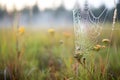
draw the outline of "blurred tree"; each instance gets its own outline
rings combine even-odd
[[[0,8],[0,19],[1,19],[5,16],[6,12],[6,11]]]
[[[66,18],[66,21],[72,21],[72,12],[71,11],[67,11],[62,4],[58,9],[53,10],[49,9],[42,12],[42,14],[37,5],[35,5],[35,7],[34,5],[32,9],[33,15],[33,17],[31,19],[36,15],[39,14],[37,15],[41,14],[39,15],[46,13],[46,15],[51,14],[54,18],[59,19],[59,18],[62,19]],[[99,16],[106,6],[104,5],[100,6],[97,10],[96,8],[92,8],[92,10],[95,16]],[[1,8],[0,9],[0,20],[3,20],[5,16],[9,15],[8,14],[7,11]],[[27,16],[28,18],[27,14],[28,16],[30,12],[30,9],[28,7],[24,8],[21,12],[23,17],[24,16]],[[112,21],[113,14],[113,10],[115,9],[113,9],[109,10],[109,13],[108,13],[106,21]],[[117,3],[117,8],[118,10],[117,15],[118,13],[117,18],[119,22],[120,20],[120,14],[119,16],[120,12],[120,2],[118,5]],[[13,17],[15,16],[16,11],[12,12],[10,16]],[[105,14],[105,12],[101,18],[102,20],[104,18]]]
[[[39,13],[40,12],[39,9],[37,5],[36,4],[33,8],[33,14]]]
[[[120,20],[120,1],[117,5],[117,18],[119,22]]]

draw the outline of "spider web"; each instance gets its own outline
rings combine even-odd
[[[93,12],[88,6],[88,5],[87,1],[84,6],[84,9],[83,10],[79,9],[78,5],[77,8],[73,10],[73,16],[74,26],[75,42],[75,54],[79,53],[78,52],[78,50],[80,54],[89,53],[90,49],[91,51],[95,45],[96,44],[97,44],[99,36],[100,36],[102,29],[102,27],[106,19],[108,12],[107,8],[103,8],[105,9],[99,14],[100,15],[96,17]],[[103,15],[104,14],[106,15]]]

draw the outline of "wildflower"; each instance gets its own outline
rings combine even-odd
[[[95,46],[94,49],[94,50],[99,51],[101,49]]]
[[[102,48],[106,48],[107,47],[103,45]]]
[[[98,51],[100,50],[101,46],[102,45],[97,45],[95,46],[94,46],[93,50]]]
[[[99,45],[96,45],[96,47],[101,48],[101,45],[97,44]]]
[[[20,27],[18,30],[18,31],[20,35],[24,34],[25,30],[25,28],[24,27]]]
[[[55,34],[55,30],[51,28],[52,29],[48,29],[48,34],[49,32],[52,36],[53,35]]]
[[[63,32],[63,35],[67,38],[68,38],[72,35],[68,32]]]
[[[110,40],[108,39],[103,39],[102,42],[109,43],[110,43]]]

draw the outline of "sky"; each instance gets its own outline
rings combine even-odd
[[[85,0],[0,0],[0,7],[7,10],[9,12],[11,12],[15,10],[15,9],[19,11],[20,11],[26,7],[32,8],[32,6],[37,5],[40,11],[44,11],[46,9],[56,9],[62,5],[64,6],[66,10],[72,10],[77,2],[80,6],[81,7],[83,7]],[[106,8],[113,8],[115,6],[114,1],[114,0],[92,0],[87,0],[90,6],[97,8],[99,8],[102,4],[106,4],[104,5],[108,7]],[[116,2],[119,0],[115,0],[116,1]]]

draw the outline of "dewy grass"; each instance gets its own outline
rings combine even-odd
[[[52,48],[50,44],[51,43],[50,40],[47,30],[39,30],[35,32],[31,31],[27,31],[25,40],[26,46],[24,54],[22,57],[20,64],[22,64],[22,66],[23,67],[19,66],[18,67],[23,75],[20,77],[18,76],[16,77],[22,79],[20,80],[38,80],[46,80],[50,75],[49,71],[48,66],[50,51],[51,50],[52,51],[51,54],[53,54],[52,56],[55,63],[53,63],[54,67],[52,66],[54,68],[59,70],[54,72],[56,73],[54,75],[60,80],[66,79],[77,80],[90,80],[92,77],[93,76],[95,80],[108,80],[105,78],[101,78],[101,72],[104,67],[105,63],[106,53],[108,45],[108,43],[104,43],[102,41],[103,37],[105,38],[109,36],[109,34],[106,34],[106,30],[104,29],[103,28],[102,35],[104,36],[100,36],[99,44],[100,43],[102,43],[104,44],[94,45],[99,47],[105,44],[106,48],[102,49],[101,49],[98,51],[91,52],[91,53],[83,57],[83,68],[80,64],[77,70],[76,67],[78,64],[79,63],[75,64],[76,62],[77,61],[73,58],[74,46],[73,40],[74,35],[72,33],[71,36],[67,41],[67,42],[69,46],[66,46],[65,43],[62,43],[62,45],[58,45],[60,44],[59,42],[62,38],[63,42],[65,41],[63,33],[65,31],[59,31],[61,30],[59,27],[59,30],[56,30],[55,37],[56,35],[55,40]],[[7,39],[12,33],[12,31],[8,30],[9,33],[8,34],[4,34],[7,32],[6,29],[2,29],[5,31],[0,31],[1,42],[2,52],[3,54],[0,53],[1,58],[0,59],[0,69],[3,70],[5,69],[7,64],[11,64],[12,65],[8,67],[11,75],[12,74],[11,71],[12,70],[17,68],[13,67],[15,62],[13,61],[15,56],[15,58],[16,58],[15,39],[15,37],[13,41]],[[119,56],[120,58],[119,52],[120,54],[120,37],[117,36],[120,36],[119,23],[116,26],[117,30],[113,32],[115,32],[115,37],[114,35],[115,41],[111,43],[111,44],[110,52],[112,53],[109,59],[110,59],[110,70],[111,74],[117,77],[118,79],[119,75],[119,69],[120,65],[119,63],[120,59]],[[108,26],[112,25],[110,23],[106,26],[107,28],[107,33],[109,33],[111,32],[111,28]],[[33,68],[37,68],[38,69],[34,71],[28,76],[27,76],[28,74]],[[115,53],[113,48],[111,48],[115,46],[117,46],[117,53]],[[7,44],[12,45],[14,45],[10,47],[5,47],[3,46],[7,46]],[[88,70],[89,68],[90,73],[84,68],[84,65]],[[112,43],[116,42],[118,44],[114,45],[112,44]],[[68,59],[71,58],[72,58],[72,62]],[[12,53],[11,48],[11,47],[14,51]],[[7,69],[7,74],[9,74],[8,71]],[[78,76],[74,75],[77,74],[78,74]],[[72,30],[70,32],[74,33],[72,31]],[[76,73],[73,71],[77,71]],[[27,30],[29,29],[27,28],[26,28]],[[107,77],[107,75],[104,76]],[[9,54],[10,56],[7,55]],[[61,66],[56,66],[59,65]],[[4,36],[4,40],[3,38]],[[85,63],[84,61],[85,59]],[[95,64],[94,62],[95,60]]]

